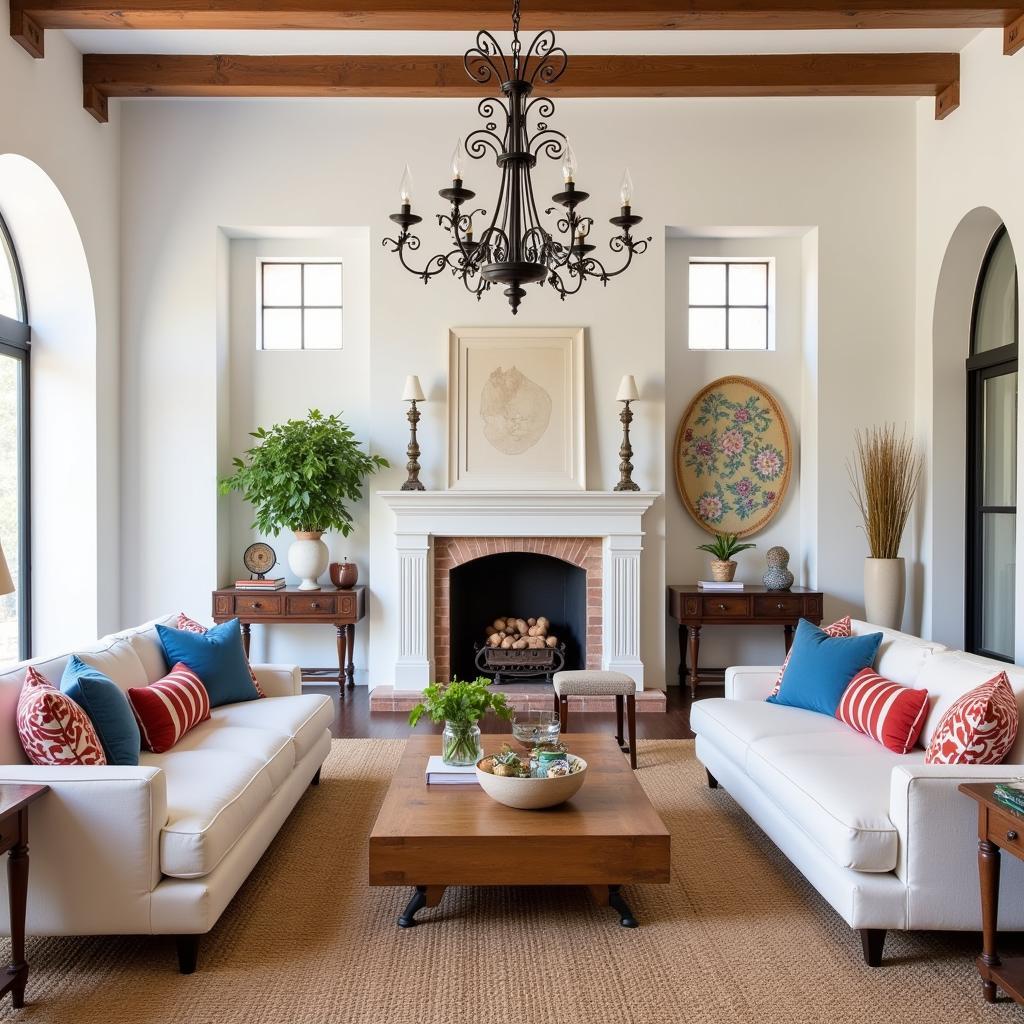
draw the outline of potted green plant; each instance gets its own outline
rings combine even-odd
[[[711,572],[714,580],[720,582],[728,582],[733,580],[737,568],[737,564],[732,557],[741,551],[757,547],[754,543],[740,543],[736,534],[722,533],[716,533],[714,542],[698,546],[698,550],[706,551],[714,557],[711,563]]]
[[[483,755],[480,742],[479,720],[490,710],[506,721],[514,716],[514,709],[506,703],[505,695],[491,690],[488,679],[480,677],[471,682],[454,680],[448,684],[432,683],[425,687],[422,702],[412,709],[409,716],[410,726],[415,727],[423,715],[427,714],[433,722],[445,722],[442,737],[442,757],[446,764],[463,766],[475,764]]]
[[[362,482],[370,474],[389,465],[383,457],[366,453],[350,428],[336,415],[327,416],[312,408],[305,419],[293,419],[250,434],[260,443],[233,460],[235,473],[219,483],[222,494],[237,491],[256,509],[254,528],[264,535],[277,535],[284,529],[292,530],[297,538],[288,551],[289,566],[300,579],[300,590],[319,590],[317,578],[324,572],[330,559],[327,547],[321,538],[324,531],[335,530],[348,537],[354,527],[349,505],[362,499]]]

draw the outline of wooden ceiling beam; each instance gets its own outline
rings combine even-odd
[[[32,28],[206,29],[327,30],[385,30],[502,31],[510,29],[510,0],[125,0],[11,0],[11,34],[34,55],[41,55],[41,41],[36,45]],[[522,14],[523,29],[634,31],[665,30],[764,30],[823,29],[1006,28],[1024,14],[1024,3],[996,3],[986,0],[719,0],[530,0]]]
[[[910,96],[943,97],[941,117],[955,109],[959,80],[958,53],[841,54],[666,56],[573,56],[560,81],[538,90],[553,97],[621,97]],[[469,79],[460,56],[314,56],[150,55],[88,54],[82,59],[86,106],[100,122],[106,120],[106,100],[115,97],[478,97],[489,91]]]

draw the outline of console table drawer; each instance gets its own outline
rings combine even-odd
[[[334,595],[326,595],[318,594],[307,596],[288,596],[287,601],[287,614],[296,616],[321,614],[334,616],[336,609],[336,600]]]
[[[750,612],[749,601],[746,596],[724,595],[714,597],[705,595],[703,599],[703,616],[714,618],[720,617],[725,618],[744,618],[749,616]]]
[[[1024,856],[1024,820],[1008,811],[1004,812],[993,808],[988,810],[987,837],[989,841],[1010,852],[1020,857]]]
[[[776,595],[761,595],[753,597],[755,614],[759,617],[770,618],[778,616],[791,617],[803,615],[804,605],[803,596],[780,593]]]
[[[236,594],[234,598],[234,612],[238,615],[280,615],[284,607],[283,597],[279,595],[240,595]]]

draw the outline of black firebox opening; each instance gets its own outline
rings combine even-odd
[[[525,552],[509,552],[484,556],[451,569],[449,585],[450,627],[450,661],[452,678],[473,679],[479,674],[475,664],[475,645],[486,642],[487,628],[495,619],[511,615],[524,618],[544,616],[550,620],[550,632],[565,643],[565,670],[582,669],[585,664],[585,652],[587,591],[585,570],[552,556]]]

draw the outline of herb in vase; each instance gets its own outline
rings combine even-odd
[[[481,677],[471,682],[454,680],[448,684],[430,683],[424,690],[422,702],[412,709],[409,716],[409,724],[414,727],[425,713],[432,721],[446,723],[442,740],[442,754],[444,762],[451,765],[474,765],[482,756],[478,723],[489,710],[501,718],[509,721],[514,715],[514,709],[507,704],[504,694],[492,692],[487,678]]]

